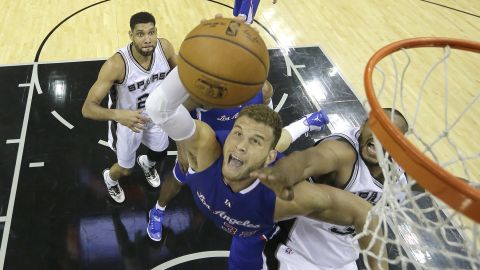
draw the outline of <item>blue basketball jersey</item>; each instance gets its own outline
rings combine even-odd
[[[201,172],[193,172],[191,169],[187,174],[183,174],[177,162],[174,171],[175,177],[181,182],[189,186],[193,195],[195,202],[204,215],[214,222],[216,226],[234,236],[245,237],[250,237],[254,236],[266,239],[269,238],[274,226],[274,221],[273,219],[276,196],[274,192],[264,185],[258,180],[254,181],[250,186],[239,192],[233,192],[228,185],[224,182],[221,170],[223,161],[223,157],[221,157],[208,168]]]
[[[258,104],[263,104],[263,93],[261,89],[252,99],[243,104],[233,108],[216,108],[207,110],[200,108],[196,108],[196,118],[201,121],[207,123],[215,132],[219,130],[231,130],[238,115],[242,108],[249,105]]]

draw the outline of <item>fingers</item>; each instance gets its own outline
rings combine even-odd
[[[279,195],[280,198],[284,200],[290,201],[293,200],[294,196],[294,193],[292,188],[291,187],[283,189]]]
[[[138,133],[142,131],[146,128],[146,125],[140,122],[135,122],[131,125],[128,125],[128,128],[132,130],[133,132]]]
[[[221,18],[223,18],[223,15],[220,13],[216,13],[218,14],[215,14],[214,18],[216,19]],[[200,23],[204,23],[209,19],[203,18],[202,18],[200,22]]]
[[[135,116],[137,121],[135,121],[135,124],[139,123],[144,124],[148,123],[150,120],[150,119],[147,115],[143,114],[143,111],[145,110],[135,110],[136,114]]]
[[[263,167],[265,168],[258,169],[250,173],[251,178],[252,177],[255,177],[261,179],[268,180],[266,179],[270,177],[273,180],[275,180],[275,176],[274,176],[272,168],[268,167]]]

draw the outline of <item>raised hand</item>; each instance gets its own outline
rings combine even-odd
[[[115,121],[127,127],[132,130],[132,131],[137,133],[145,129],[146,124],[149,122],[149,118],[142,114],[142,110],[124,110],[118,109],[115,113]]]
[[[278,197],[284,200],[291,200],[294,198],[293,187],[292,181],[289,181],[287,175],[274,167],[265,167],[254,171],[250,173],[250,176],[257,178],[264,184],[274,191]]]

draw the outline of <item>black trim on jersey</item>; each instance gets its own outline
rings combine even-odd
[[[337,137],[339,138],[335,139],[336,140],[340,140],[348,143],[354,150],[356,154],[356,159],[349,178],[346,183],[342,186],[338,188],[346,190],[346,189],[350,187],[356,182],[351,180],[356,178],[357,177],[359,170],[359,151],[356,150],[355,143],[348,137],[341,133],[334,133],[315,142],[313,146],[316,146],[321,142],[327,139],[331,139]],[[360,130],[358,130],[355,134],[356,138],[358,138],[358,134]],[[310,181],[315,182],[313,178]]]
[[[129,66],[127,64],[128,59],[126,57],[123,52],[119,50],[117,53],[122,57],[124,63],[125,71],[124,78],[119,82],[115,84],[123,85],[128,77],[129,73]]]
[[[133,43],[130,43],[127,47],[127,49],[129,53],[129,55],[132,61],[139,70],[145,73],[150,74],[151,70],[152,72],[152,67],[154,66],[155,62],[155,51],[158,44],[156,45],[151,58],[150,65],[148,70],[142,67],[137,61],[134,57],[132,52],[131,48],[133,45]]]
[[[292,232],[297,219],[291,219],[283,221],[278,222],[277,224],[280,230],[273,238],[267,241],[264,250],[264,254],[266,258],[266,264],[269,270],[278,270],[280,265],[278,260],[276,254],[278,250],[282,244],[286,244],[287,241],[290,240],[290,236]]]
[[[112,145],[113,149],[117,150],[116,146],[117,142],[117,122],[112,120],[111,122],[110,120],[110,130],[112,137],[113,141]],[[108,108],[112,109],[116,109],[117,108],[117,104],[118,94],[117,90],[115,87],[111,87],[109,95],[112,102],[111,106]]]
[[[373,184],[374,184],[378,187],[383,190],[383,184],[377,180],[372,176],[373,182],[372,180]]]
[[[161,39],[159,38],[158,37],[157,42],[159,45],[159,49],[160,49],[162,54],[161,54],[163,57],[164,58],[169,70],[167,73],[167,75],[169,74],[172,69],[172,68],[169,63],[164,50],[163,51],[163,47],[161,43]]]

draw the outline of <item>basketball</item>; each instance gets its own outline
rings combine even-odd
[[[228,18],[217,18],[202,22],[189,33],[182,43],[179,52],[178,68],[180,79],[191,95],[203,104],[214,107],[233,107],[244,103],[253,98],[258,92],[267,78],[269,67],[269,56],[267,47],[257,31],[248,25]]]

